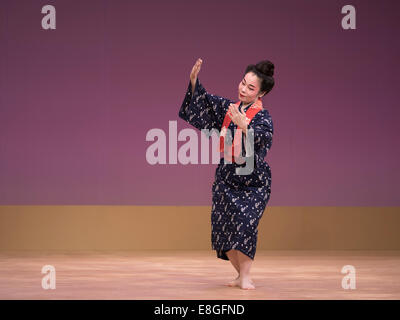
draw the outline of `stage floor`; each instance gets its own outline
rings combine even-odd
[[[148,299],[212,299],[260,299],[264,300],[291,299],[400,299],[400,251],[257,251],[251,273],[256,290],[243,290],[237,287],[229,287],[225,285],[237,275],[230,262],[216,258],[215,251],[181,251],[67,252],[0,252],[0,300],[23,299]],[[44,265],[52,265],[55,269],[56,289],[42,289],[42,278],[47,275],[41,273]],[[346,264],[355,267],[355,289],[342,289],[342,280],[346,275],[340,271]]]

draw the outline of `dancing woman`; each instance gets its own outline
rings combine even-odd
[[[178,116],[199,130],[205,129],[209,130],[216,129],[221,133],[229,129],[234,140],[232,144],[236,145],[237,139],[244,140],[251,129],[254,134],[254,169],[249,175],[241,175],[236,173],[236,169],[245,165],[236,163],[232,157],[232,163],[226,163],[225,158],[221,158],[215,172],[215,180],[212,187],[211,237],[212,249],[216,251],[217,257],[224,260],[229,260],[238,273],[238,277],[227,284],[231,286],[238,286],[243,289],[255,289],[254,283],[250,277],[250,268],[255,256],[259,222],[270,198],[271,190],[271,168],[264,159],[272,145],[273,125],[270,114],[262,105],[261,97],[270,92],[274,85],[274,64],[267,60],[262,61],[255,65],[248,65],[238,87],[238,102],[234,101],[208,93],[199,81],[198,76],[202,63],[202,59],[198,59],[191,70],[189,84]],[[223,152],[223,139],[220,148]],[[236,136],[237,131],[241,136]]]

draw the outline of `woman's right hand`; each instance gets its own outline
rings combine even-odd
[[[192,85],[192,89],[194,89],[197,79],[198,74],[201,68],[202,62],[202,60],[203,59],[199,58],[194,65],[190,74],[190,80]]]

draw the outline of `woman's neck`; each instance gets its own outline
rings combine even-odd
[[[252,102],[245,104],[242,102],[242,107],[245,108],[251,104],[254,103]]]

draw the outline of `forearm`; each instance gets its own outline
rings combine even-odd
[[[193,84],[193,82],[191,82],[191,88],[192,90],[191,89],[192,95],[193,96],[195,89],[196,80]]]

